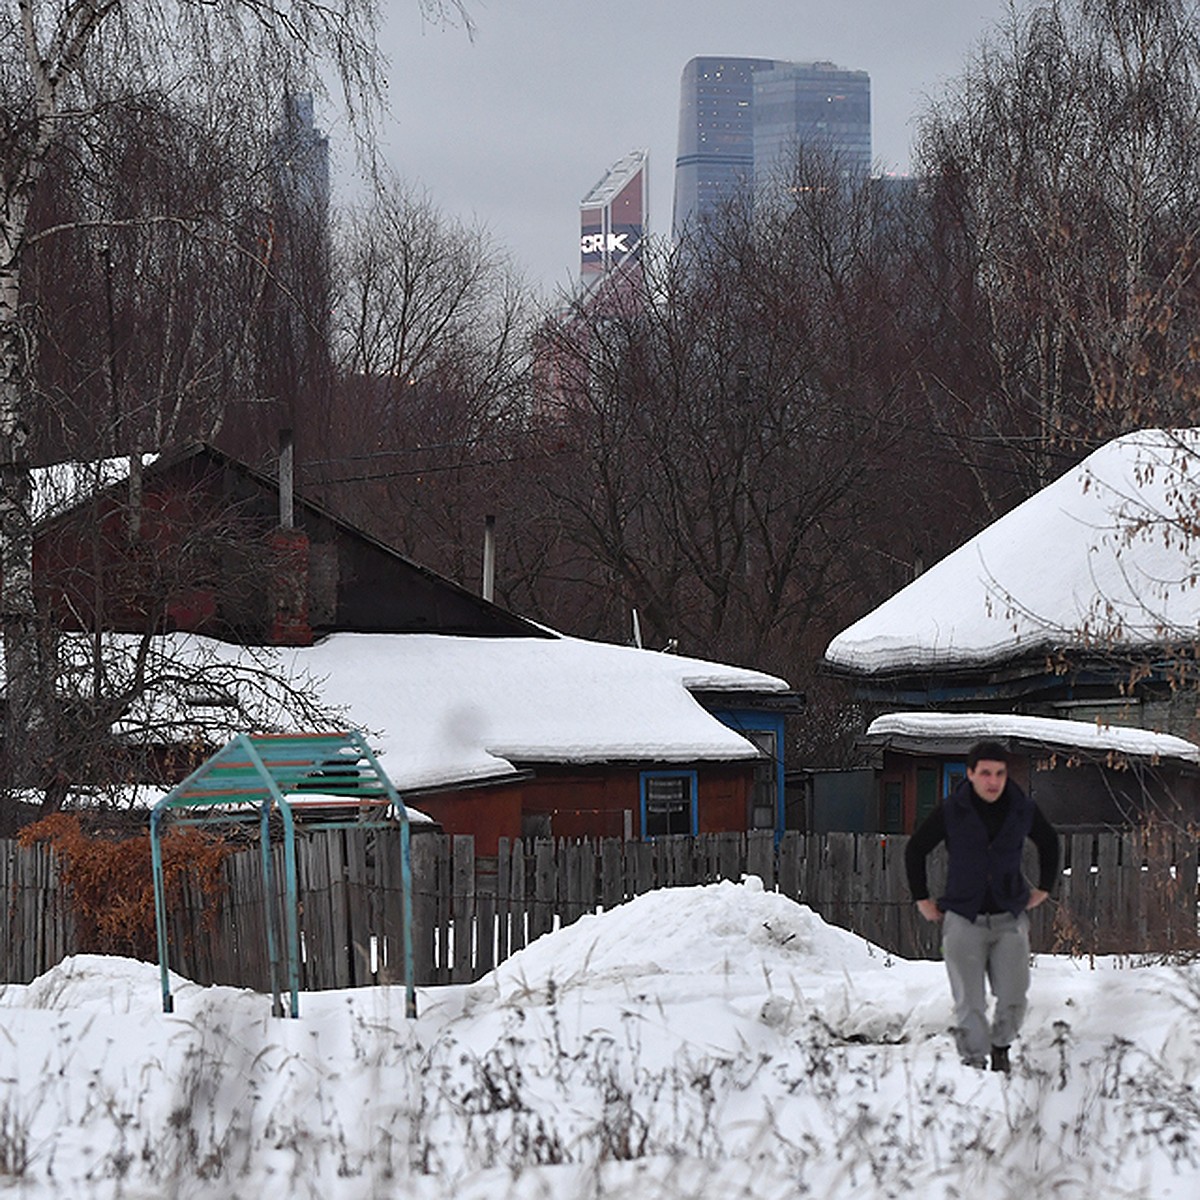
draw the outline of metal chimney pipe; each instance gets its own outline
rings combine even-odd
[[[489,513],[485,518],[482,578],[482,598],[489,602],[493,601],[494,591],[495,563],[495,516]]]
[[[283,428],[279,433],[279,459],[278,463],[279,483],[279,504],[280,526],[290,530],[294,525],[294,449],[293,430]]]

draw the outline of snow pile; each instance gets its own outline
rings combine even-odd
[[[653,893],[538,940],[476,985],[421,990],[419,1019],[405,1021],[402,988],[305,994],[299,1021],[271,1019],[265,996],[177,981],[175,1015],[160,1013],[155,966],[87,955],[69,959],[30,985],[0,988],[0,1187],[29,1200],[62,1196],[247,1200],[265,1195],[344,1200],[366,1197],[639,1200],[824,1197],[1057,1196],[1070,1200],[1191,1199],[1200,1184],[1200,1105],[1191,1084],[1200,1066],[1200,970],[1040,957],[1035,966],[1030,1018],[1010,1078],[962,1067],[952,1049],[948,992],[941,964],[897,961],[750,881]]]
[[[1200,448],[1200,430],[1145,430],[1115,440],[977,535],[831,641],[824,658],[835,667],[862,673],[986,663],[1051,646],[1109,643],[1134,646],[1154,644],[1172,630],[1194,635],[1200,616],[1200,595],[1194,584],[1200,549],[1180,530],[1193,528],[1200,495],[1193,477]]]
[[[526,988],[588,988],[613,979],[646,981],[645,977],[669,976],[674,987],[688,977],[699,976],[706,982],[738,972],[790,974],[841,973],[846,967],[882,969],[881,953],[853,934],[826,924],[810,910],[775,892],[766,892],[758,877],[747,877],[741,885],[726,881],[712,885],[653,891],[607,912],[587,915],[551,936],[540,939],[496,969],[495,977],[503,993],[514,981]]]

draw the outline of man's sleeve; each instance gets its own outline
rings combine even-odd
[[[943,809],[939,803],[911,836],[905,851],[905,865],[909,888],[914,901],[929,898],[926,868],[926,860],[929,853],[945,839],[946,833]]]
[[[1035,803],[1033,821],[1029,836],[1036,846],[1039,860],[1039,873],[1038,888],[1043,891],[1052,892],[1058,876],[1060,850],[1058,834]]]

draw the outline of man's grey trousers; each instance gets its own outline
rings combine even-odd
[[[1025,1017],[1030,976],[1029,914],[980,914],[973,922],[949,910],[944,916],[942,946],[955,1008],[955,1036],[959,1052],[964,1061],[980,1064],[988,1057],[990,1047],[1011,1045]],[[986,979],[995,997],[995,1009],[990,1025],[987,1018]]]

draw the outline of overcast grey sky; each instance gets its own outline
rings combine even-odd
[[[477,26],[473,40],[460,29],[421,26],[417,0],[390,0],[383,44],[390,62],[389,113],[383,132],[383,154],[396,174],[427,190],[442,211],[486,226],[533,283],[546,291],[573,283],[578,269],[578,203],[612,163],[635,147],[650,150],[650,223],[653,234],[670,231],[680,72],[690,57],[715,54],[829,61],[871,74],[874,156],[887,168],[904,173],[908,168],[912,118],[926,97],[959,72],[976,41],[1004,15],[1006,0],[467,0]]]

